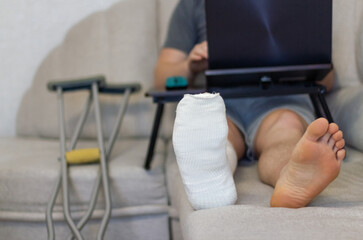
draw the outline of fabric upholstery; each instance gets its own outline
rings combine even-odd
[[[103,12],[98,12],[89,16],[70,29],[63,42],[51,52],[43,61],[36,74],[32,85],[23,98],[17,118],[17,134],[25,136],[58,137],[58,127],[56,95],[46,90],[46,83],[51,80],[73,79],[101,74],[105,75],[108,82],[114,83],[131,82],[137,82],[142,83],[143,90],[149,89],[153,82],[153,71],[156,61],[158,52],[157,33],[157,19],[156,0],[122,0]],[[124,126],[121,130],[122,136],[146,136],[150,134],[153,114],[155,109],[150,99],[145,98],[143,92],[131,97],[131,103],[124,119]],[[68,93],[66,97],[66,121],[69,128],[69,133],[73,132],[79,115],[80,115],[85,101],[85,94],[75,93]],[[119,99],[114,97],[102,97],[102,114],[105,125],[104,129],[106,137],[110,134],[118,107]],[[96,137],[94,117],[87,122],[83,137]]]
[[[333,0],[333,47],[332,51],[333,55],[333,61],[336,77],[335,87],[339,88],[347,86],[355,86],[360,84],[358,77],[356,58],[356,40],[359,22],[360,19],[357,17],[357,13],[363,8],[358,4],[359,0]]]
[[[236,205],[206,210],[194,211],[188,200],[179,174],[172,148],[170,145],[167,166],[168,190],[171,191],[171,203],[179,214],[182,232],[184,239],[192,240],[226,239],[323,239],[360,239],[363,233],[363,174],[363,153],[348,148],[348,156],[343,164],[340,176],[311,203],[308,207],[299,209],[269,208],[269,200],[273,191],[273,188],[259,181],[257,171],[257,165],[247,166],[239,166],[235,174],[235,180],[238,193],[238,200]]]
[[[331,93],[327,94],[327,101],[335,122],[339,125],[342,130],[344,134],[344,138],[347,144],[363,152],[363,135],[360,134],[363,124],[363,86],[350,87],[347,87]]]
[[[59,173],[60,165],[57,159],[59,155],[59,142],[55,140],[41,140],[21,138],[0,138],[0,150],[1,154],[0,161],[0,214],[5,212],[28,213],[40,213],[44,216],[45,207],[49,199]],[[113,208],[117,208],[167,205],[164,171],[164,159],[163,154],[165,145],[160,141],[157,145],[151,171],[146,171],[143,167],[146,151],[148,144],[148,139],[130,139],[117,142],[109,162],[109,168],[112,203]],[[71,166],[69,172],[69,185],[71,206],[74,211],[86,210],[88,204],[93,185],[98,172],[98,165],[92,164],[81,166]],[[78,147],[94,146],[94,142],[82,141]],[[61,194],[58,195],[55,211],[60,211]],[[98,209],[103,207],[103,197],[100,193]]]
[[[270,198],[273,191],[272,187],[262,184],[258,179],[256,166],[245,166],[239,167],[235,176],[239,197],[236,205],[222,208],[198,211],[193,210],[187,198],[180,176],[173,149],[169,146],[167,166],[167,181],[170,200],[176,215],[172,215],[173,233],[178,236],[181,230],[184,239],[192,240],[215,239],[321,239],[325,238],[334,239],[360,239],[363,232],[363,204],[362,178],[363,162],[363,146],[362,137],[359,133],[363,123],[361,106],[363,101],[360,96],[363,96],[360,85],[363,78],[363,35],[362,20],[363,2],[358,0],[333,0],[333,60],[336,77],[335,87],[344,89],[331,93],[326,97],[335,120],[343,130],[347,144],[354,148],[348,148],[347,159],[344,163],[339,177],[319,196],[306,208],[294,210],[278,208],[272,209],[268,207]],[[180,230],[177,224],[180,220]]]
[[[167,227],[168,223],[168,214],[156,214],[152,215],[112,217],[106,230],[104,240],[169,240],[169,232]],[[28,240],[47,240],[47,232],[44,221],[40,222],[31,221],[27,222],[11,221],[7,220],[0,223],[0,233],[1,239]],[[89,222],[81,232],[85,239],[95,239],[100,223],[100,218]],[[63,222],[55,221],[55,231],[56,239],[67,239],[70,235],[70,231],[64,220]]]
[[[147,138],[134,138],[138,136],[149,136],[151,128],[155,106],[141,93],[132,97],[121,131],[121,137],[130,139],[117,143],[110,165],[111,189],[114,215],[106,234],[106,239],[169,239],[167,211],[171,218],[173,239],[240,239],[360,239],[363,233],[363,194],[362,189],[363,153],[349,148],[347,161],[343,165],[340,177],[306,208],[295,210],[267,207],[273,189],[258,180],[256,165],[239,167],[235,176],[239,197],[236,205],[227,207],[195,212],[188,203],[171,146],[168,150],[167,175],[165,184],[164,165],[165,151],[163,142],[159,141],[151,172],[146,172],[142,168],[148,142]],[[9,239],[46,239],[44,220],[45,205],[48,200],[58,173],[59,165],[56,160],[59,155],[59,142],[48,137],[58,137],[58,125],[56,95],[45,90],[47,81],[77,78],[103,73],[109,82],[141,82],[145,91],[152,86],[153,70],[159,51],[165,37],[169,18],[178,0],[123,0],[106,10],[93,14],[73,27],[62,42],[44,60],[34,77],[34,82],[24,97],[17,118],[17,134],[33,138],[0,139],[0,221],[0,236]],[[356,87],[363,78],[362,0],[334,0],[333,37],[333,60],[336,71],[337,88],[353,86],[328,96],[329,105],[338,105],[332,109],[334,117],[344,130],[348,145],[363,151],[363,140],[358,134],[361,124],[361,89]],[[77,218],[86,207],[96,174],[96,165],[71,167],[70,175],[71,204]],[[69,136],[73,131],[85,101],[86,93],[66,93],[66,119]],[[110,134],[119,100],[112,97],[101,97],[101,104],[105,135]],[[62,218],[60,202],[58,197],[55,212],[57,232],[62,240],[68,234],[66,224],[59,222]],[[92,117],[87,123],[83,137],[94,138],[96,134],[95,121]],[[87,239],[93,236],[99,223],[94,220],[85,229]],[[169,126],[169,135],[173,116],[167,109],[161,125]],[[97,217],[102,213],[103,197],[99,198]],[[167,208],[167,193],[173,208]],[[168,104],[171,113],[175,110],[175,105]],[[83,141],[80,146],[88,145],[89,141]]]
[[[363,83],[363,1],[357,1],[357,8],[360,9],[359,14],[359,25],[357,31],[357,48],[356,55],[360,81]]]

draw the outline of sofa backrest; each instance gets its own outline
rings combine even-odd
[[[142,83],[143,91],[132,98],[121,129],[121,136],[148,136],[151,130],[155,108],[151,100],[144,97],[144,92],[152,86],[153,80],[153,70],[161,47],[166,35],[169,20],[178,0],[122,0],[108,9],[91,15],[73,27],[65,37],[64,41],[49,54],[40,65],[31,87],[24,96],[17,118],[17,135],[48,137],[58,137],[58,125],[56,95],[46,90],[46,83],[50,80],[75,79],[104,73],[108,82],[114,83],[137,82]],[[353,86],[361,84],[363,77],[363,0],[334,0],[333,37],[333,60],[336,71],[336,87]],[[65,94],[66,118],[69,135],[73,132],[86,100],[86,94],[82,92]],[[119,99],[112,97],[101,97],[101,103],[105,135],[109,136],[119,104]],[[96,136],[95,121],[92,116],[87,122],[84,132],[82,136],[92,138]],[[173,122],[173,114],[165,114],[162,124],[164,128],[164,135],[170,135]],[[173,113],[174,106],[168,106]]]
[[[357,40],[356,46],[357,44],[356,58],[359,76],[361,83],[363,83],[363,1],[359,0],[361,1],[357,1],[358,17],[357,15],[358,21],[358,25],[356,30],[357,32]]]
[[[50,80],[74,79],[101,74],[105,75],[108,82],[117,83],[138,82],[142,84],[143,91],[130,99],[130,104],[121,129],[121,136],[146,136],[150,134],[154,110],[154,106],[151,100],[144,97],[144,91],[150,88],[153,83],[153,71],[158,55],[159,44],[158,29],[158,0],[122,0],[106,10],[91,15],[74,26],[66,35],[64,41],[45,58],[38,70],[32,85],[23,98],[17,118],[17,131],[18,135],[46,137],[58,137],[58,126],[56,94],[48,91],[45,84]],[[66,124],[68,128],[67,135],[71,135],[84,106],[87,96],[85,92],[65,93]],[[104,130],[106,136],[110,135],[121,98],[117,97],[101,96],[101,102]],[[87,122],[82,136],[88,138],[96,137],[95,120],[91,111],[91,117]]]
[[[358,73],[358,69],[363,67],[359,66],[358,59],[361,59],[363,53],[358,53],[357,50],[359,43],[359,33],[363,31],[361,22],[362,4],[362,0],[333,0],[333,60],[336,76],[336,88],[339,88],[349,86],[355,86],[361,84]]]

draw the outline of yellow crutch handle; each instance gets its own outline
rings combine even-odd
[[[100,159],[100,152],[98,148],[90,148],[88,149],[81,149],[75,150],[68,152],[66,152],[66,157],[67,163],[72,164],[82,164],[98,162]]]

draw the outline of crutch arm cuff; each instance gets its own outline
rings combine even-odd
[[[70,80],[58,81],[52,81],[48,82],[47,87],[49,91],[56,91],[58,87],[61,87],[64,92],[67,91],[71,91],[83,89],[90,89],[92,85],[92,84],[96,83],[100,86],[104,85],[105,83],[105,77],[100,75],[101,76],[97,76],[79,79]]]

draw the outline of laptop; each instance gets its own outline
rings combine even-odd
[[[207,86],[217,87],[256,84],[263,82],[292,82],[315,81],[321,80],[332,69],[332,0],[231,0],[227,1],[215,0],[205,0],[209,59],[209,69],[205,72],[207,79]]]

